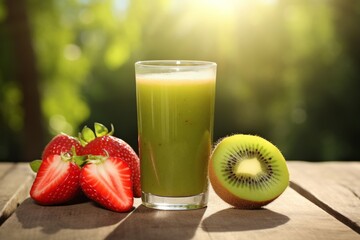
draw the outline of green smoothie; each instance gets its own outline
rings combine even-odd
[[[136,76],[137,101],[139,144],[139,151],[141,162],[141,182],[143,192],[161,196],[175,197],[192,196],[205,192],[208,186],[207,167],[212,145],[215,87],[215,76],[193,72],[184,73],[152,74],[142,74]]]

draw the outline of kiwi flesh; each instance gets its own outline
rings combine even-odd
[[[217,195],[225,201],[236,208],[249,209],[254,209],[259,208],[271,202],[283,193],[289,184],[289,174],[285,158],[277,147],[265,139],[258,136],[241,134],[236,134],[221,139],[216,145],[212,153],[209,164],[209,178],[212,186]]]

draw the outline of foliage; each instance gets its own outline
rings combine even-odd
[[[81,126],[98,121],[110,126],[112,122],[116,128],[115,134],[127,141],[136,149],[137,145],[136,110],[134,72],[134,62],[138,60],[155,59],[194,59],[214,61],[218,64],[215,130],[215,140],[231,133],[248,133],[257,134],[267,138],[280,147],[288,159],[319,160],[356,160],[357,136],[360,130],[357,123],[360,115],[360,100],[358,95],[360,70],[360,30],[355,22],[360,22],[360,3],[354,0],[295,1],[273,0],[242,1],[230,0],[155,0],[151,1],[129,0],[110,0],[98,1],[80,0],[50,1],[28,0],[27,5],[40,78],[40,88],[43,114],[49,137],[61,131],[76,135]],[[4,4],[0,1],[0,104],[1,119],[0,159],[9,160],[13,157],[20,159],[16,149],[22,144],[16,138],[22,131],[21,93],[14,77],[12,62],[11,44],[7,37],[4,22],[6,11]]]

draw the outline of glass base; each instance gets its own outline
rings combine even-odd
[[[203,208],[207,206],[208,198],[208,192],[202,193],[197,195],[184,197],[165,197],[154,195],[150,193],[148,193],[142,192],[142,204],[147,207],[150,208],[162,210],[189,210]]]

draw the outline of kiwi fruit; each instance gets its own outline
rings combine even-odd
[[[270,142],[258,136],[241,134],[236,134],[221,139],[216,145],[212,153],[209,164],[209,178],[212,186],[217,195],[225,201],[236,208],[249,209],[253,209],[260,208],[274,200],[283,193],[289,184],[289,174],[286,161],[279,149]]]

